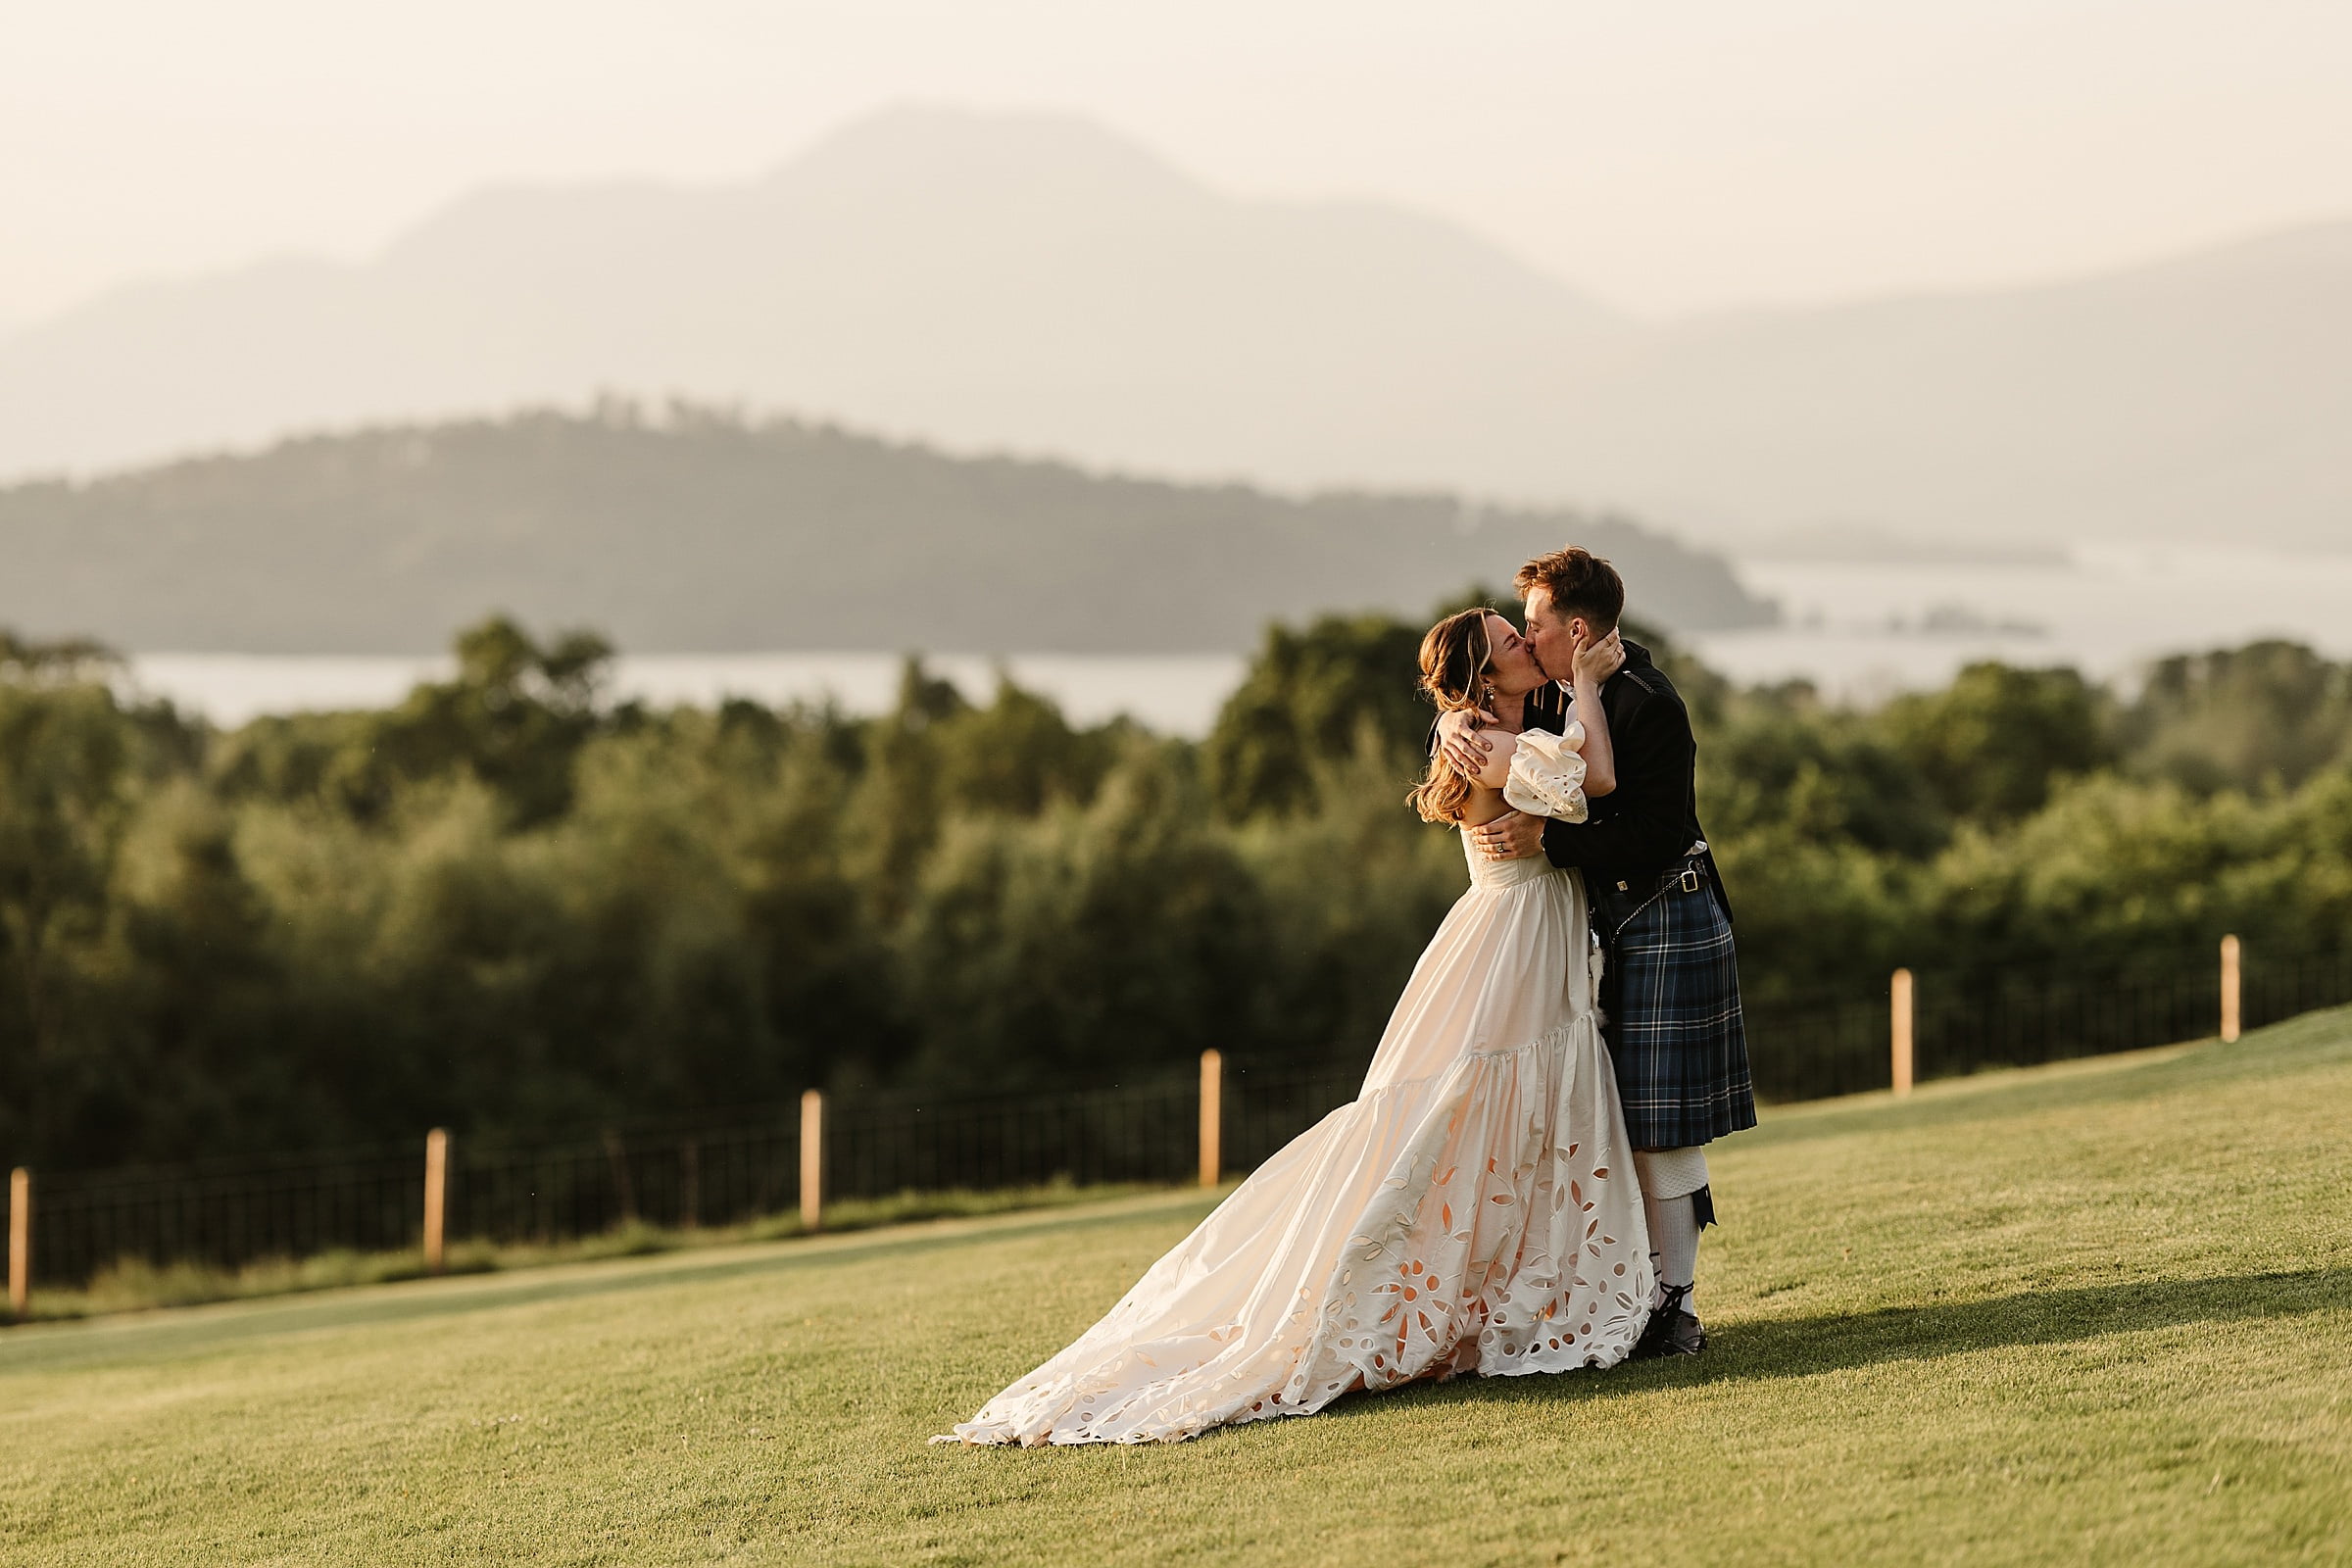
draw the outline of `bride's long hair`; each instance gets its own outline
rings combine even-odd
[[[1422,690],[1442,712],[1479,708],[1487,698],[1485,676],[1492,650],[1486,619],[1493,612],[1483,605],[1456,613],[1434,625],[1423,639],[1419,654]],[[1406,798],[1424,820],[1458,825],[1473,796],[1472,784],[1450,765],[1442,751],[1432,754],[1425,778]]]

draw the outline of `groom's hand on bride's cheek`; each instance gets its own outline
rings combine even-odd
[[[1512,859],[1530,858],[1542,853],[1544,818],[1514,810],[1472,830],[1472,840],[1480,855],[1493,859]]]

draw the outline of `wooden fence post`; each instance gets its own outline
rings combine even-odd
[[[819,1090],[809,1089],[802,1096],[800,1167],[800,1211],[805,1230],[814,1232],[821,1228],[823,1164],[824,1097]]]
[[[1890,1031],[1891,1082],[1894,1095],[1907,1096],[1912,1092],[1915,1072],[1915,1008],[1913,973],[1906,967],[1893,971],[1890,986]]]
[[[8,1244],[8,1286],[10,1310],[14,1316],[21,1318],[25,1314],[28,1302],[30,1270],[31,1174],[26,1167],[17,1167],[11,1173]]]
[[[425,1149],[424,1199],[422,1247],[426,1271],[433,1276],[444,1272],[445,1255],[448,1135],[445,1129],[435,1128],[428,1131]]]
[[[603,1131],[602,1140],[614,1185],[614,1191],[619,1207],[620,1222],[624,1225],[634,1224],[639,1217],[625,1143],[616,1129],[608,1128]]]
[[[1201,1053],[1200,1067],[1199,1152],[1199,1179],[1200,1187],[1213,1189],[1221,1180],[1221,1112],[1222,1061],[1220,1053],[1213,1049]]]
[[[2231,933],[2223,937],[2221,943],[2220,1039],[2227,1043],[2234,1043],[2241,1035],[2241,961],[2242,952],[2239,938]]]

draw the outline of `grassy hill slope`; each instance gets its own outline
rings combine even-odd
[[[2352,1494],[2352,1249],[2340,1109],[2352,1092],[2352,1010],[2218,1044],[1936,1084],[1901,1104],[1880,1095],[1780,1110],[1714,1160],[1727,1227],[1708,1239],[1703,1301],[1717,1344],[1703,1359],[1553,1379],[1465,1382],[1348,1401],[1322,1417],[1226,1432],[1178,1448],[1024,1452],[928,1448],[922,1442],[1086,1325],[1206,1206],[1179,1193],[1094,1208],[14,1332],[0,1339],[0,1558],[24,1563],[1378,1562],[1643,1562],[2292,1563],[2344,1560]]]

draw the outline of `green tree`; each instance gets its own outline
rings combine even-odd
[[[866,729],[858,786],[842,817],[845,862],[862,891],[869,917],[883,925],[895,924],[906,909],[923,863],[937,841],[949,799],[945,788],[941,731],[970,708],[952,681],[932,676],[919,659],[910,657],[903,664],[898,702],[891,713]]]
[[[259,1042],[283,1049],[288,1016],[283,974],[270,946],[271,910],[242,866],[234,816],[193,777],[182,776],[139,799],[110,869],[107,945],[93,963],[94,986],[82,1003],[99,1029],[69,1142],[85,1161],[189,1158],[246,1149],[285,1147],[307,1141],[319,1109],[307,1074],[286,1071],[286,1058]]]
[[[2095,771],[2116,760],[2099,692],[2073,669],[2022,669],[1989,661],[1970,665],[1943,691],[1904,695],[1886,706],[1879,726],[1953,814],[1987,821],[2008,821],[2041,807],[2058,780]]]
[[[423,683],[388,711],[289,716],[260,720],[225,747],[216,766],[220,788],[231,794],[286,799],[315,795],[365,820],[382,816],[402,784],[467,774],[494,790],[512,827],[526,828],[559,818],[569,806],[572,762],[582,745],[601,728],[598,701],[612,650],[595,633],[569,632],[543,646],[506,616],[494,616],[459,634],[455,646],[459,668],[454,680]]]
[[[1953,824],[1948,808],[1911,758],[1879,735],[1877,726],[1859,715],[1822,710],[1807,692],[1784,691],[1732,704],[1732,713],[1709,732],[1699,750],[1698,787],[1704,822],[1719,841],[1787,828],[1815,843],[1849,843],[1865,851],[1916,859],[1932,855],[1947,841]]]
[[[108,877],[118,842],[129,816],[135,781],[134,732],[106,687],[92,683],[58,684],[0,680],[0,1135],[32,1157],[51,1157],[72,1146],[76,1082],[87,1074],[93,1036],[84,1006],[88,960],[106,926]]]
[[[1071,727],[1054,702],[1020,688],[1001,671],[993,702],[986,708],[959,708],[938,722],[934,730],[943,799],[950,809],[1033,814],[1055,800],[1084,804],[1091,799],[1115,758],[1123,740],[1121,725],[1083,731]]]
[[[1210,796],[1226,820],[1241,821],[1258,813],[1299,810],[1315,798],[1313,759],[1348,757],[1358,744],[1358,727],[1368,727],[1372,745],[1396,760],[1399,777],[1415,770],[1435,714],[1418,694],[1418,649],[1425,630],[1382,615],[1323,616],[1300,631],[1280,624],[1270,627],[1241,685],[1226,702],[1202,753]]]
[[[1432,932],[1467,885],[1466,859],[1459,833],[1422,821],[1405,807],[1397,760],[1365,732],[1350,753],[1309,760],[1314,794],[1306,807],[1284,816],[1260,815],[1233,830],[1237,848],[1266,903],[1265,935],[1260,972],[1272,1011],[1265,1048],[1270,1054],[1310,1059],[1370,1053]]]
[[[923,1082],[969,1087],[1102,1084],[1190,1063],[1203,1048],[1248,1046],[1262,1012],[1262,907],[1255,885],[1228,844],[1210,831],[1198,791],[1166,750],[1144,743],[1128,753],[1090,807],[1059,805],[1031,819],[968,815],[951,823],[905,926],[905,968],[923,1042],[913,1068]]]
[[[2272,640],[2236,649],[2165,659],[2152,667],[2136,699],[2125,709],[2118,727],[2132,770],[2172,779],[2203,795],[2230,788],[2296,787],[2332,762],[2352,760],[2352,666],[2334,664],[2300,644]]]

